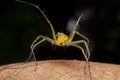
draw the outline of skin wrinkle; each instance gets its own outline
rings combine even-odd
[[[43,80],[48,80],[49,77],[53,75],[49,73],[45,73],[48,71],[48,72],[53,70],[55,68],[51,65],[50,64],[52,63],[48,63],[48,65],[42,65],[40,66],[45,68],[43,69],[42,67],[41,70],[39,66],[38,70],[39,68],[41,72],[42,71],[41,75],[42,74],[45,74],[45,78],[44,76],[41,76]],[[49,67],[49,68],[46,67],[50,66]]]
[[[37,69],[38,70],[34,71],[35,66],[35,62],[32,62],[24,63],[24,65],[20,63],[16,63],[16,67],[15,64],[9,65],[5,65],[0,67],[0,80],[42,80],[40,79],[45,80],[90,80],[89,77],[89,75],[84,75],[84,66],[85,62],[84,61],[72,60],[48,60],[44,61],[38,61]],[[108,64],[102,63],[98,63],[90,62],[90,66],[91,70],[92,80],[120,80],[120,65]],[[12,76],[12,75],[16,69],[20,71],[16,72],[14,76]],[[6,77],[8,76],[10,77],[5,79],[5,77]],[[4,67],[8,67],[8,69],[6,68]],[[3,69],[5,70],[2,70]],[[88,73],[88,70],[87,72]]]
[[[113,75],[113,73],[107,71],[103,72],[107,75],[110,75],[108,76],[103,76],[107,79],[109,79],[109,76],[112,76],[111,80],[114,79],[112,80],[116,80],[118,78],[116,76],[116,79],[115,79],[115,75]]]
[[[106,74],[104,75],[109,75],[111,78],[112,76],[111,80],[112,80],[112,77],[113,79],[114,80],[118,79],[117,78],[117,77],[114,73],[113,71],[111,74],[110,69],[109,67],[104,73]],[[107,76],[103,76],[105,77],[109,79],[109,77]],[[114,70],[116,69],[115,67]]]
[[[64,71],[61,70],[61,68],[63,65],[64,67],[68,67],[69,64],[66,64],[66,63],[62,62],[62,66],[60,64],[58,64],[55,62],[54,64],[57,64],[57,66],[54,66],[54,71],[55,71],[55,73],[58,73],[59,74],[59,77],[55,79],[58,79],[61,78],[61,77],[66,75],[66,73],[64,73]],[[61,66],[61,67],[57,67],[57,66]],[[49,77],[48,79],[50,79]],[[61,63],[61,62],[60,63]],[[67,73],[68,73],[68,72]],[[52,79],[51,79],[52,80]]]
[[[45,80],[49,80],[51,77],[56,76],[51,74],[52,73],[48,73],[48,76],[46,76]],[[52,68],[47,72],[54,71],[55,70],[55,66],[53,66],[55,63],[52,62],[52,64],[54,64],[49,66],[50,67]],[[55,73],[57,73],[56,71]],[[59,73],[59,75],[60,75],[60,74]],[[51,80],[52,80],[52,79],[51,78]]]
[[[22,67],[24,65],[21,65],[18,69],[18,65],[14,65],[12,66],[11,64],[12,68],[10,67],[6,69],[11,69],[9,68],[14,69],[14,71],[6,77],[5,78],[4,80],[8,79],[6,78],[12,78],[10,77],[14,78],[15,76],[14,75],[18,74],[18,71],[22,68],[26,68],[24,67],[26,66]],[[13,74],[12,75],[12,76],[9,75]],[[23,64],[23,63],[22,62],[22,64]],[[18,77],[17,76],[17,78],[18,78]]]
[[[66,71],[65,73],[62,71],[58,71],[57,73],[63,72],[61,73],[63,74],[59,76],[58,79],[62,77],[68,77],[68,79],[72,79],[72,75],[70,75],[73,71],[78,70],[79,70],[76,66],[75,68],[76,64],[72,64],[71,70],[70,71]],[[68,67],[69,67],[69,69],[71,64],[65,63],[67,62],[62,62],[62,66],[66,67],[65,71]],[[61,70],[61,67],[59,67],[55,69]],[[79,65],[79,67],[80,67],[80,66]],[[80,75],[79,74],[79,76],[80,76]]]
[[[68,79],[72,79],[72,74],[71,76],[72,72],[73,72],[79,69],[75,67],[74,67],[72,68],[71,69],[71,70],[67,72],[63,73],[65,74],[60,76],[61,77],[65,77],[66,76],[67,78],[67,76],[71,78]],[[64,75],[65,75],[65,76],[64,76]]]
[[[60,69],[56,68],[58,69],[57,73],[60,73],[62,74],[58,77],[58,79],[62,77],[71,77],[69,78],[68,79],[72,78],[69,74],[76,69],[73,69],[69,71],[65,72]],[[61,73],[61,72],[62,72],[63,73]]]
[[[20,65],[16,65],[12,66],[11,64],[12,68],[10,67],[7,69],[15,69],[13,73],[12,73],[12,76],[10,76],[11,74],[9,75],[7,76],[9,77],[5,77],[7,78],[12,77],[13,79],[14,75],[15,75],[19,73],[20,69],[30,67],[34,66],[34,64],[29,66],[24,63],[20,63]],[[16,76],[15,79],[16,80]],[[29,63],[28,62],[28,64],[29,64]],[[15,67],[14,68],[14,66],[15,66]],[[19,77],[19,76],[18,75],[18,77]],[[7,79],[5,79],[5,80],[6,80]]]
[[[112,76],[112,78],[110,79],[116,80],[117,78],[116,74],[113,72],[111,73],[109,68],[107,68],[106,71],[103,72],[104,75],[102,76],[105,77],[107,79]],[[108,76],[103,76],[105,75],[110,75]],[[115,71],[115,68],[114,69]]]
[[[67,65],[66,64],[66,66],[67,66]],[[43,66],[42,65],[42,67],[43,67]],[[44,65],[44,67],[45,67],[45,66]],[[61,74],[61,76],[62,76],[62,75]]]
[[[57,64],[57,63],[53,61],[54,62],[50,62],[53,63],[49,65],[52,65],[51,71],[55,71],[56,74],[59,74],[59,76],[62,76],[63,74],[61,70],[56,66],[53,66]],[[56,75],[51,75],[47,77],[46,80],[51,79],[52,80],[51,77]],[[57,78],[55,79],[57,80]],[[59,65],[59,64],[58,63],[58,65]],[[56,69],[56,67],[57,67],[57,68]]]
[[[112,66],[112,68],[110,66],[113,64],[110,65],[110,64],[101,64],[102,65],[98,64],[98,66],[100,66],[100,68],[98,67],[98,68],[96,67],[96,68],[94,68],[95,69],[95,71],[99,71],[100,73],[99,73],[99,76],[97,75],[97,76],[95,76],[95,74],[94,73],[91,73],[94,74],[95,77],[98,77],[99,79],[96,80],[108,80],[109,79],[109,80],[119,80],[119,79],[117,79],[117,75],[116,74],[113,74],[117,72],[120,71],[120,68],[118,69],[118,68],[116,68],[115,64],[114,66]],[[111,72],[111,70],[114,70],[114,72]],[[116,77],[116,79],[112,79]],[[110,75],[110,73],[113,75]],[[115,69],[117,69],[116,71]],[[109,77],[107,78],[107,77]],[[105,66],[106,65],[106,66]],[[92,71],[93,71],[93,70]],[[109,74],[108,74],[109,73]],[[119,74],[120,75],[120,74]],[[109,78],[110,78],[110,79]]]
[[[66,74],[64,76],[62,75],[59,77],[63,77],[61,76],[66,77],[68,77],[66,76],[71,77],[67,79],[73,79],[72,75],[73,76],[75,77],[75,75],[78,79],[78,77],[83,77],[81,75],[77,76],[75,74],[73,74],[71,73],[75,71],[79,69],[74,69],[72,70],[63,74]]]
[[[98,80],[94,77],[97,77],[99,79],[103,76],[100,76],[104,73],[99,73],[99,75],[95,76],[97,75],[93,72],[96,71],[100,71],[98,72],[103,71],[102,67],[103,68],[101,63],[101,65],[99,64],[95,64],[100,67],[100,68],[96,67],[95,69],[94,66],[90,66],[92,70],[91,69],[92,78],[95,78],[93,79]],[[101,68],[101,70],[99,69]]]

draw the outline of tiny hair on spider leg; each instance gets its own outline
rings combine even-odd
[[[53,26],[50,21],[46,16],[42,10],[41,10],[39,6],[33,4],[25,1],[17,0],[15,1],[23,3],[29,5],[30,5],[38,9],[39,12],[40,10],[40,14],[41,12],[43,16],[48,23],[51,29],[52,38],[51,38],[47,36],[42,35],[38,35],[37,37],[32,43],[30,47],[31,50],[30,55],[26,61],[29,60],[32,55],[34,56],[35,62],[36,60],[36,59],[34,51],[35,47],[41,44],[42,42],[47,41],[51,43],[52,45],[54,44],[56,46],[60,46],[67,47],[71,46],[79,49],[79,51],[80,49],[87,63],[89,60],[90,56],[90,52],[88,47],[89,43],[89,39],[83,35],[79,32],[76,31],[76,27],[77,28],[79,23],[82,18],[83,14],[80,15],[72,29],[72,30],[69,35],[63,34],[65,33],[58,32],[58,34],[56,34]],[[73,41],[75,35],[77,35],[83,39],[81,40]],[[82,44],[86,47],[84,48],[78,44]]]

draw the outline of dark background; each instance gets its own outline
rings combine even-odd
[[[26,1],[37,5],[44,11],[44,12],[53,25],[56,32],[63,31],[61,32],[67,33],[66,28],[67,23],[68,21],[71,17],[75,17],[76,20],[77,18],[78,17],[74,15],[77,10],[85,12],[86,10],[87,14],[86,12],[87,17],[82,21],[80,23],[80,33],[84,34],[85,36],[89,38],[90,42],[90,46],[91,56],[90,61],[110,63],[119,64],[120,64],[119,37],[120,39],[120,6],[118,0],[71,0],[67,1],[63,0],[55,0],[57,1],[51,0],[28,0]],[[45,20],[44,18],[39,11],[35,8],[31,6],[11,0],[1,0],[0,3],[0,65],[11,63],[20,62],[24,62],[27,58],[29,56],[30,50],[30,46],[33,40],[39,35],[43,35],[51,37],[52,35],[50,28],[48,24]],[[51,43],[45,42],[39,46],[35,49],[35,52],[37,60],[60,59],[73,59],[84,60],[84,58],[80,50],[76,49],[77,48],[69,47],[64,49],[63,47],[57,47],[55,50],[54,47],[51,47]]]

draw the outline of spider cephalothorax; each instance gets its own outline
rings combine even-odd
[[[58,33],[55,43],[57,46],[69,46],[71,43],[71,41],[69,41],[69,38],[66,34],[62,33]]]

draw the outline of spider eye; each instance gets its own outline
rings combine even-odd
[[[65,33],[60,33],[62,35]]]
[[[55,50],[56,49],[56,45],[55,42],[52,42],[52,46]]]
[[[64,48],[67,48],[68,47],[66,42],[64,42],[63,45]]]
[[[55,42],[52,42],[52,45],[53,47],[56,46]]]
[[[65,33],[59,32],[58,35],[63,35]]]
[[[58,32],[58,35],[60,35],[60,32]]]

